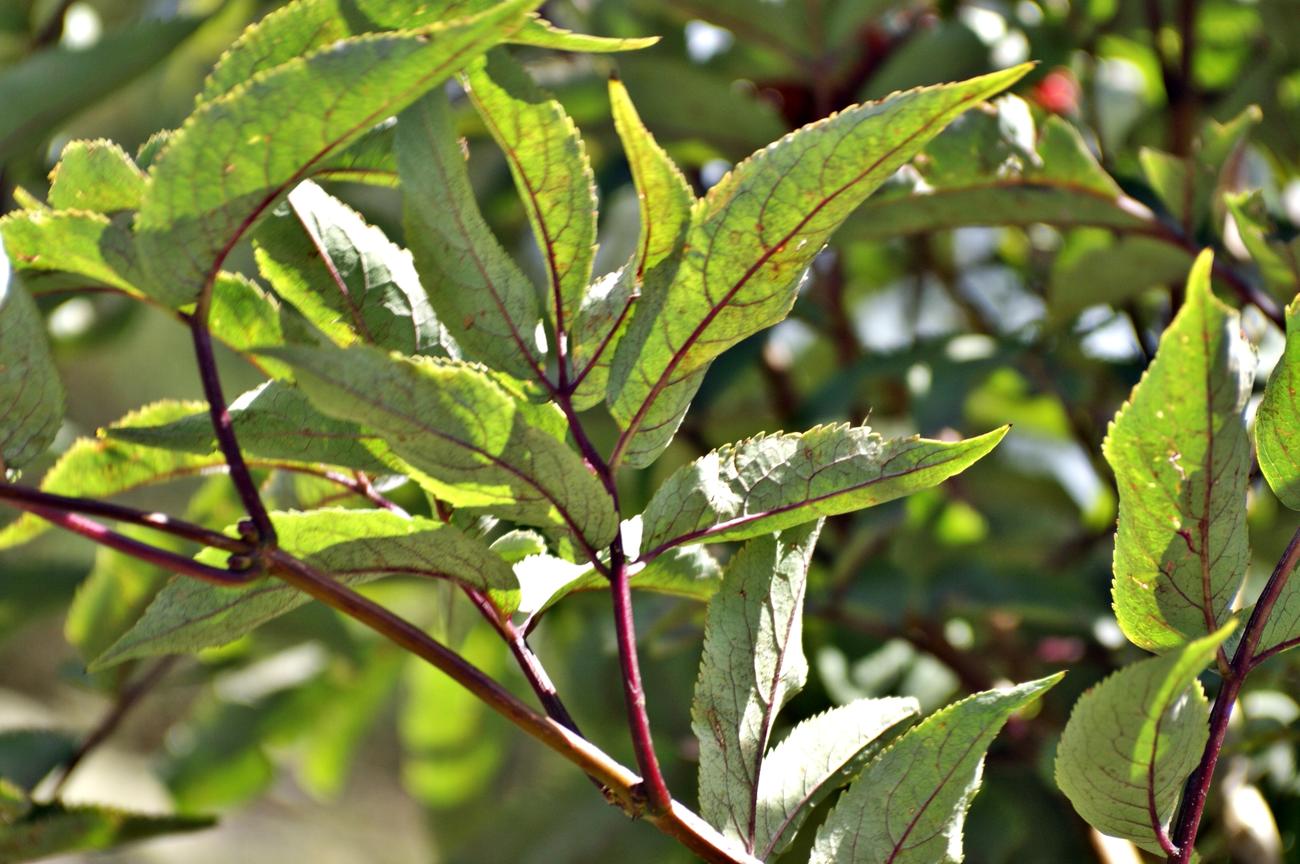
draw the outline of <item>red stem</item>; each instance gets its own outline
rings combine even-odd
[[[1261,658],[1255,655],[1269,617],[1290,576],[1300,562],[1300,530],[1298,528],[1273,571],[1250,616],[1212,709],[1210,720],[1210,735],[1200,762],[1188,780],[1180,805],[1172,841],[1177,850],[1167,858],[1168,864],[1186,864],[1190,862],[1203,813],[1233,707],[1247,676]]]
[[[159,512],[150,512],[106,502],[60,495],[14,484],[0,483],[0,498],[12,502],[16,506],[32,505],[51,510],[86,514],[143,526],[202,544],[237,553],[249,553],[249,547],[245,542]]]

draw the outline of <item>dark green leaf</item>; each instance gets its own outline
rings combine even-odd
[[[64,417],[65,392],[49,349],[44,322],[35,304],[16,276],[0,260],[0,477],[8,469],[20,468],[44,452],[52,442]]]

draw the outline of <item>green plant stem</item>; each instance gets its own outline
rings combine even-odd
[[[250,551],[246,542],[158,512],[151,512],[100,501],[59,495],[15,484],[0,483],[0,498],[22,507],[24,503],[52,510],[91,515],[142,526],[198,543],[237,553],[246,553]]]
[[[640,778],[583,738],[551,718],[537,714],[483,672],[409,622],[280,550],[270,550],[265,555],[276,577],[372,629],[409,652],[424,659],[463,686],[499,714],[600,782],[613,802],[635,817],[642,817],[710,864],[757,864],[757,860],[743,852],[689,810],[672,800],[662,811],[646,807]]]
[[[1203,813],[1233,707],[1249,673],[1264,655],[1256,657],[1256,651],[1269,617],[1288,580],[1300,562],[1300,530],[1298,528],[1273,571],[1249,618],[1215,701],[1210,718],[1210,735],[1199,764],[1187,781],[1171,840],[1175,850],[1167,858],[1168,864],[1186,864],[1190,862]]]

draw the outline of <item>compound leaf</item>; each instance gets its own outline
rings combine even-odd
[[[1245,499],[1250,470],[1250,443],[1242,416],[1254,375],[1254,356],[1240,329],[1238,313],[1214,298],[1210,286],[1211,252],[1198,257],[1188,281],[1185,303],[1162,337],[1154,360],[1112,423],[1102,451],[1116,475],[1119,494],[1119,516],[1114,558],[1114,605],[1121,629],[1137,646],[1156,652],[1178,648],[1190,639],[1216,631],[1244,579],[1249,556],[1245,522]]]
[[[978,693],[931,715],[872,761],[844,794],[818,832],[810,864],[877,864],[886,860],[895,864],[958,864],[962,859],[961,839],[966,813],[981,783],[985,751],[1010,716],[1034,701],[1059,681],[1063,673],[1005,689]]]
[[[534,336],[542,314],[536,288],[503,249],[479,211],[445,93],[431,92],[400,116],[396,138],[397,159],[402,185],[406,236],[435,310],[469,356],[483,360],[519,378],[540,378],[545,365]]]
[[[702,816],[729,836],[744,841],[751,849],[757,816],[754,804],[759,789],[761,765],[778,711],[805,685],[808,667],[802,648],[802,617],[808,567],[821,525],[820,521],[776,534],[755,538],[739,550],[729,563],[718,591],[710,601],[706,620],[704,648],[692,709],[692,727],[700,743],[699,792]]]
[[[653,496],[643,515],[643,556],[652,558],[665,549],[684,543],[744,539],[826,516],[863,509],[931,487],[964,470],[992,450],[1007,432],[1006,427],[955,443],[916,438],[886,440],[868,428],[841,424],[816,427],[805,433],[785,433],[761,436],[721,448],[675,471]]]
[[[507,0],[476,17],[407,33],[359,36],[340,40],[308,56],[290,60],[255,76],[222,96],[202,104],[169,141],[152,164],[145,199],[135,222],[136,240],[151,277],[148,292],[169,305],[179,306],[194,300],[208,284],[232,247],[263,214],[311,171],[357,139],[382,120],[405,107],[518,25],[537,0]]]
[[[503,49],[497,49],[471,64],[461,79],[478,113],[503,152],[524,205],[544,263],[547,283],[546,302],[557,333],[575,338],[571,330],[591,276],[596,238],[596,197],[594,177],[576,126],[557,100],[547,96]]]
[[[12,272],[0,260],[0,408],[0,476],[8,469],[20,468],[45,451],[53,441],[64,416],[65,392],[53,360],[45,333],[45,323],[35,303]]]
[[[610,409],[623,432],[611,458],[640,467],[650,463],[671,440],[710,362],[735,343],[782,320],[792,306],[802,274],[834,230],[868,196],[961,112],[1015,82],[1029,67],[1021,66],[955,84],[912,90],[879,102],[858,106],[798,130],[741,163],[693,208],[685,255],[663,296],[639,304],[615,355],[610,381]]]
[[[448,579],[483,590],[510,590],[516,583],[510,567],[483,543],[440,521],[405,517],[386,510],[329,509],[271,514],[281,549],[350,585],[390,575],[408,575]],[[135,657],[184,652],[229,643],[266,622],[310,601],[310,597],[272,577],[246,586],[226,587],[178,576],[158,594],[139,621],[91,665],[95,671]],[[224,567],[226,553],[207,548],[198,557],[198,561]]]
[[[1189,774],[1196,767],[1208,737],[1209,708],[1198,679],[1232,629],[1231,623],[1217,632],[1163,655],[1126,666],[1083,695],[1074,707],[1058,746],[1055,772],[1058,785],[1083,818],[1102,833],[1130,840],[1155,855],[1168,855],[1172,847],[1167,831]]]

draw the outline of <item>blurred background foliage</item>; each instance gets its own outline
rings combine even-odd
[[[1300,186],[1300,4],[1294,0],[942,0],[559,0],[542,9],[558,25],[606,36],[661,35],[661,43],[643,52],[593,57],[519,51],[582,127],[601,188],[601,272],[621,264],[636,238],[636,196],[610,120],[605,80],[617,72],[652,130],[702,192],[749,152],[843,106],[915,85],[964,78],[1033,58],[1040,64],[1014,95],[962,119],[853,217],[817,261],[789,321],[736,347],[713,366],[676,443],[651,470],[627,478],[622,498],[631,512],[674,467],[717,445],[755,433],[865,417],[885,434],[973,434],[1008,421],[1016,428],[994,455],[944,487],[828,524],[812,576],[805,638],[815,674],[782,719],[789,723],[861,695],[914,694],[927,712],[966,692],[1070,669],[1037,716],[1012,725],[995,746],[967,828],[967,859],[978,864],[1125,860],[1088,833],[1049,777],[1054,745],[1077,694],[1138,653],[1122,639],[1108,607],[1114,482],[1099,453],[1107,422],[1146,366],[1198,247],[1218,248],[1224,297],[1255,297],[1243,320],[1261,355],[1260,389],[1280,350],[1280,333],[1256,307],[1285,303],[1296,291]],[[109,854],[104,861],[526,862],[686,862],[688,855],[654,832],[629,825],[575,771],[511,730],[443,677],[315,605],[284,617],[229,647],[158,669],[144,663],[89,678],[82,665],[140,612],[166,575],[64,535],[46,534],[37,544],[0,555],[0,762],[58,762],[144,675],[162,675],[110,741],[74,773],[67,796],[162,812],[220,814],[219,828]],[[69,139],[108,137],[131,149],[185,117],[208,69],[245,26],[279,5],[264,0],[3,0],[0,5],[0,207],[47,190],[47,173]],[[184,330],[171,318],[120,297],[53,289],[40,297],[70,396],[62,447],[151,399],[200,396]],[[1215,796],[1200,846],[1204,861],[1300,861],[1300,663],[1289,653],[1253,675],[1225,752],[1226,794]],[[629,763],[608,598],[597,593],[571,598],[550,613],[533,641],[585,733]],[[636,599],[650,710],[672,788],[690,802],[695,775],[688,706],[701,645],[702,607],[647,594]],[[386,580],[367,591],[459,643],[473,662],[525,693],[503,647],[468,610],[429,586]],[[461,112],[478,193],[488,219],[526,265],[538,262],[506,166],[468,109]],[[226,525],[237,510],[225,477],[153,487],[133,501]],[[1263,581],[1295,523],[1259,482],[1249,501],[1255,585]],[[335,189],[396,239],[402,234],[397,190],[343,185]],[[318,496],[302,477],[264,478],[277,507]],[[227,393],[239,393],[259,377],[232,355],[224,357]],[[596,444],[608,446],[613,425],[595,418]],[[254,275],[248,253],[232,262]]]

